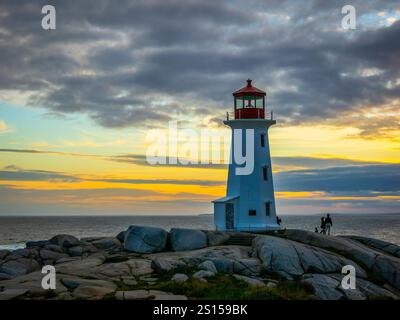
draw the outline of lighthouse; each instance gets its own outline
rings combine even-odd
[[[232,128],[231,160],[229,166],[226,196],[213,201],[214,205],[214,222],[217,230],[230,231],[236,231],[259,232],[271,230],[276,230],[280,228],[276,221],[275,201],[268,133],[269,128],[276,123],[271,113],[266,113],[266,92],[257,88],[252,85],[252,80],[248,79],[245,87],[233,92],[234,102],[234,113],[228,113],[224,124]],[[234,155],[242,156],[246,150],[249,154],[245,155],[252,163],[246,164],[250,169],[245,171],[242,164]]]

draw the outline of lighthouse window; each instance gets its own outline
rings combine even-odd
[[[256,210],[249,210],[249,216],[256,216]]]
[[[265,135],[263,134],[261,134],[261,147],[265,147]]]
[[[235,98],[235,105],[237,109],[239,109],[243,108],[244,104],[243,101],[243,97],[237,97],[239,98]]]
[[[256,102],[255,106],[258,108],[263,108],[264,106],[264,97],[256,97]]]
[[[267,216],[271,215],[270,214],[271,205],[269,204],[271,204],[269,201],[265,203],[265,211]]]
[[[263,172],[263,180],[266,181],[268,180],[268,169],[267,171],[268,167],[266,166],[265,166],[262,168]]]

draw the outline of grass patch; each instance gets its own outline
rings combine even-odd
[[[123,283],[116,283],[121,290],[129,290],[148,289],[159,290],[176,294],[184,295],[191,299],[233,300],[304,300],[309,299],[312,293],[312,289],[307,285],[299,282],[291,281],[280,282],[275,288],[249,286],[249,285],[243,281],[237,279],[230,275],[224,274],[218,274],[215,276],[207,279],[207,282],[192,278],[184,282],[179,282],[163,279],[156,283],[152,284],[141,282],[133,286],[128,286]]]

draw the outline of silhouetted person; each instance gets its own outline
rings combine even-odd
[[[330,231],[332,226],[332,220],[329,213],[328,215],[327,213],[327,217],[325,219],[326,231],[328,235],[330,235]]]
[[[318,228],[316,226],[314,232],[317,233],[319,233]]]
[[[323,217],[321,217],[321,223],[320,227],[321,229],[320,233],[322,234],[326,234],[326,225],[325,218]]]
[[[276,221],[278,225],[281,225],[282,220],[281,219],[279,216],[276,216]]]

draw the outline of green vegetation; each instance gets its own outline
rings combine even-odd
[[[179,282],[168,280],[164,277],[155,283],[151,284],[141,281],[136,285],[132,286],[127,285],[122,281],[117,281],[118,290],[136,290],[140,289],[153,290],[159,290],[187,296],[190,299],[236,300],[307,300],[313,292],[312,288],[306,284],[294,281],[283,281],[278,283],[276,287],[264,287],[250,286],[244,281],[236,279],[232,275],[222,274],[218,274],[213,277],[207,279],[207,282],[192,278],[184,282]]]

